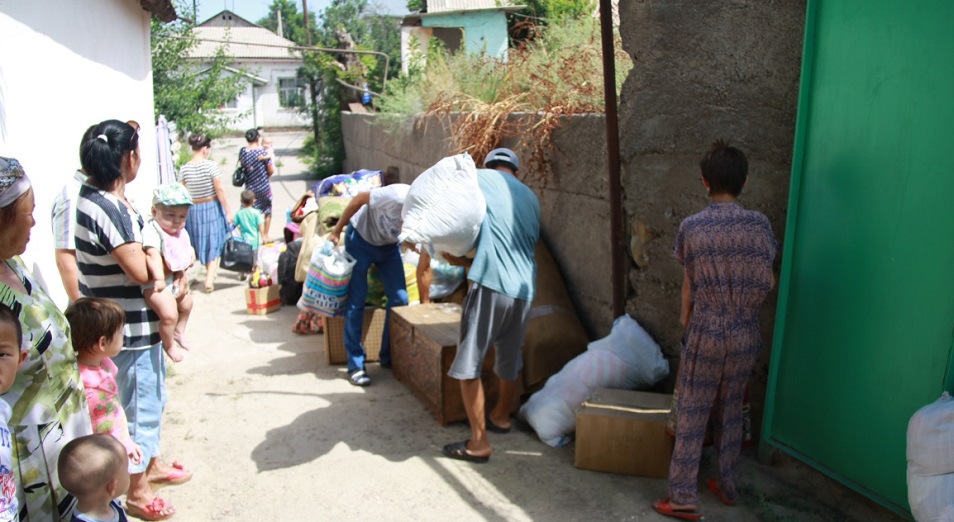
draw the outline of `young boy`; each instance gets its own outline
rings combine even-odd
[[[18,370],[23,364],[28,354],[23,348],[22,337],[22,326],[16,313],[6,305],[0,304],[0,394],[7,392],[13,384]],[[6,401],[0,400],[0,521],[18,520],[18,507],[13,461],[11,433],[7,425],[13,410]]]
[[[81,298],[66,309],[65,314],[71,326],[73,347],[77,354],[78,367],[86,392],[93,432],[112,435],[124,446],[129,459],[136,463],[140,462],[143,454],[129,434],[126,416],[118,397],[118,387],[116,381],[117,368],[110,358],[119,354],[122,348],[125,312],[115,301],[99,298]]]
[[[244,190],[241,194],[241,204],[242,208],[236,213],[234,220],[241,233],[243,241],[251,245],[255,253],[256,265],[258,257],[257,253],[260,243],[266,241],[265,237],[264,226],[265,218],[264,214],[253,206],[256,200],[254,192],[250,190]],[[257,267],[253,266],[253,273]]]
[[[187,187],[178,183],[169,183],[155,188],[153,195],[152,217],[143,229],[143,244],[146,254],[146,261],[150,282],[143,286],[143,295],[147,303],[160,318],[159,332],[163,348],[172,361],[181,363],[189,346],[185,338],[185,330],[193,305],[185,272],[195,262],[195,254],[185,225],[190,208],[193,202]],[[167,279],[166,273],[172,273]]]
[[[78,503],[70,522],[103,522],[110,521],[123,522],[128,520],[123,509],[115,499],[127,491],[130,480],[124,448],[113,436],[104,434],[95,434],[79,437],[67,443],[60,453],[57,467],[60,480],[64,488],[76,497]]]

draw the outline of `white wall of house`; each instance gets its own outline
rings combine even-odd
[[[158,180],[150,50],[149,15],[137,2],[126,0],[105,0],[55,3],[17,0],[0,0],[0,95],[0,155],[16,157],[23,165],[33,184],[36,202],[36,222],[24,259],[45,282],[52,296],[62,305],[66,299],[53,259],[50,211],[56,193],[79,166],[79,148],[81,136],[88,126],[106,119],[135,120],[142,124],[141,143],[142,162],[137,179],[127,187],[127,193],[140,207],[149,205],[151,192]]]
[[[234,130],[245,130],[255,127],[269,128],[306,126],[308,122],[296,107],[285,107],[281,105],[279,92],[282,79],[295,79],[301,62],[280,63],[261,61],[242,61],[236,60],[236,64],[255,76],[267,80],[266,84],[262,85],[249,80],[246,90],[238,97],[234,108],[222,108],[223,112],[241,116],[233,126]]]

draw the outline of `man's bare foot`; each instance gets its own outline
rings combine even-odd
[[[174,339],[177,344],[183,349],[187,351],[191,350],[189,346],[185,337],[184,333],[178,333],[178,332],[174,334]]]
[[[163,346],[166,353],[173,362],[179,363],[184,359],[185,353],[175,342],[169,347]]]

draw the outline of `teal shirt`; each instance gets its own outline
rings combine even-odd
[[[540,226],[540,209],[537,196],[514,176],[496,170],[478,169],[478,183],[487,203],[487,212],[481,226],[476,249],[476,255],[468,276],[469,280],[513,298],[532,301],[535,292],[536,268],[534,253]]]
[[[259,238],[260,240],[259,228],[264,222],[264,216],[262,212],[252,207],[246,207],[239,210],[235,215],[234,222],[241,232],[244,241],[252,246],[253,250],[257,250],[259,246]]]

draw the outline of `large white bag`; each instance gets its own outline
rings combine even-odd
[[[446,157],[417,177],[412,183],[406,197],[402,214],[403,220],[402,231],[398,239],[422,246],[433,257],[440,258],[441,251],[462,257],[474,248],[486,210],[486,202],[478,185],[476,166],[468,153]]]
[[[909,423],[907,433],[907,472],[908,498],[915,519],[919,522],[954,522],[954,399],[946,391],[938,400],[918,410],[912,417]]]
[[[634,389],[650,387],[668,375],[669,367],[657,343],[627,314],[615,319],[610,336],[587,344],[589,349],[572,360],[562,369],[547,380],[543,388],[532,396],[520,409],[519,416],[533,427],[541,441],[553,447],[561,447],[571,440],[570,436],[575,430],[575,411],[598,387]]]

